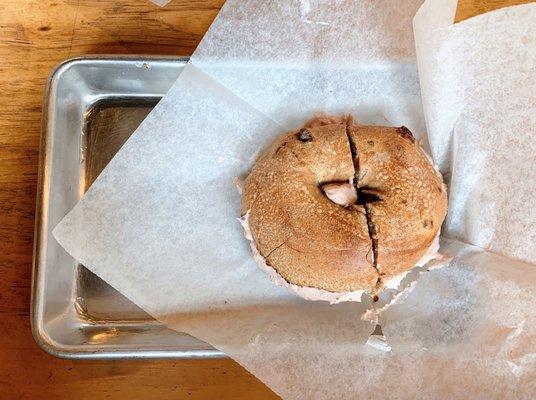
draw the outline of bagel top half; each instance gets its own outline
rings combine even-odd
[[[446,214],[446,191],[441,178],[426,155],[406,128],[395,128],[355,125],[348,121],[329,121],[282,135],[260,156],[244,183],[241,213],[247,220],[253,246],[265,263],[291,286],[309,288],[335,293],[362,291],[374,293],[388,280],[411,269],[428,251],[437,235]]]

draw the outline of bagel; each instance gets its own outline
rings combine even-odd
[[[257,262],[271,277],[274,282],[287,287],[300,296],[310,300],[324,300],[334,303],[342,301],[360,301],[364,292],[375,295],[392,281],[397,283],[413,266],[423,264],[437,254],[439,231],[445,217],[447,204],[446,190],[441,176],[407,128],[399,128],[357,125],[348,117],[336,119],[323,117],[312,120],[301,129],[283,134],[262,153],[244,182],[241,210],[241,221]]]

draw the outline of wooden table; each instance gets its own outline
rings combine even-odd
[[[46,354],[37,347],[31,336],[29,321],[31,268],[37,169],[42,97],[46,79],[52,67],[61,61],[77,55],[102,53],[187,55],[192,53],[225,0],[174,0],[163,10],[145,0],[1,0],[0,11],[0,393],[0,399],[88,399],[109,398],[132,399],[276,399],[276,395],[232,360],[150,361],[82,361],[60,360]],[[456,19],[461,20],[485,11],[507,5],[528,2],[524,0],[461,0]]]

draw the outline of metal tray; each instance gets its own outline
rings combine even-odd
[[[36,221],[32,297],[32,332],[37,343],[46,351],[55,356],[74,358],[200,358],[225,356],[209,345],[190,336],[167,329],[67,254],[54,238],[51,231],[67,212],[71,209],[117,151],[171,86],[187,62],[189,58],[94,57],[71,59],[58,66],[52,73],[48,82],[44,102]]]

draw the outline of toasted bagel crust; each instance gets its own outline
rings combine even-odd
[[[329,120],[304,130],[290,132],[281,136],[260,156],[244,183],[241,215],[249,214],[249,226],[255,247],[268,265],[290,284],[333,292],[340,292],[360,290],[371,291],[377,286],[378,278],[386,279],[411,269],[430,246],[444,218],[446,210],[446,194],[440,178],[418,144],[394,128],[357,126],[344,122],[333,123]],[[358,186],[378,193],[382,200],[372,204],[372,220],[377,226],[379,242],[378,262],[379,272],[373,265],[372,246],[365,209],[362,205],[342,206],[331,201],[321,189],[322,185],[331,182],[347,182],[354,177],[355,170],[348,135],[355,142],[360,168]],[[430,225],[422,226],[428,220]]]

